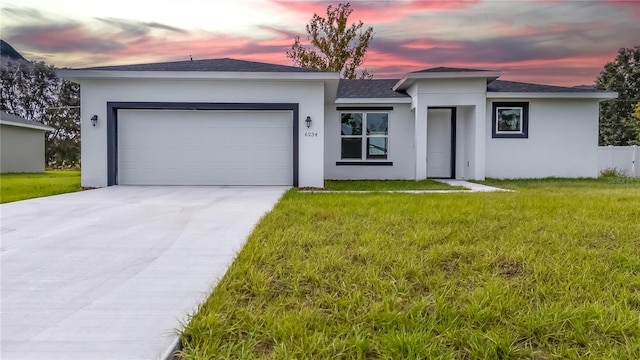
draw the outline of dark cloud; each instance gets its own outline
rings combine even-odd
[[[44,15],[37,9],[29,8],[4,7],[0,10],[4,16],[10,16],[30,20],[40,20],[45,19]]]
[[[9,42],[21,44],[29,53],[47,53],[52,54],[75,53],[112,53],[120,51],[133,43],[145,43],[151,41],[157,41],[152,33],[153,30],[181,34],[187,34],[186,30],[155,22],[142,22],[111,18],[97,18],[98,26],[46,15],[35,9],[27,8],[10,8],[6,7],[2,9],[7,15],[22,20],[16,25],[3,26],[3,35]]]
[[[147,22],[143,24],[151,28],[161,29],[162,30],[166,30],[177,33],[182,33],[184,34],[189,32],[186,30],[171,26],[168,25],[155,22]]]
[[[292,31],[288,29],[271,26],[260,25],[256,27],[259,29],[264,30],[265,30],[284,38],[291,39],[292,42],[295,37],[295,36],[302,35],[306,34],[306,32],[303,33],[297,32]]]
[[[606,52],[614,52],[618,47],[631,42],[628,34],[630,29],[626,29],[627,40],[624,32],[620,33],[616,42],[610,41],[609,34],[619,32],[623,29],[616,29],[612,26],[611,30],[598,33],[592,33],[579,26],[563,26],[553,29],[536,29],[527,34],[497,36],[475,40],[443,40],[420,37],[396,40],[392,39],[377,38],[372,41],[371,50],[383,54],[392,54],[410,63],[449,64],[453,63],[504,64],[532,61],[549,61],[586,56],[601,55]]]
[[[148,34],[153,29],[158,29],[172,32],[186,34],[186,30],[155,22],[143,22],[114,18],[94,18],[99,21],[111,27],[118,29],[126,36],[140,36]]]
[[[64,23],[62,24],[51,24],[19,26],[7,29],[7,39],[11,42],[19,43],[28,48],[42,52],[55,53],[82,52],[107,52],[116,50],[124,47],[120,42],[89,32],[81,25],[76,23]]]

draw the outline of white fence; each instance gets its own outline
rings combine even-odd
[[[635,145],[631,146],[600,146],[598,152],[598,156],[599,172],[608,169],[614,169],[621,171],[630,176],[640,177],[640,147]]]

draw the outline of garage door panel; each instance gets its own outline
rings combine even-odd
[[[120,110],[118,120],[118,165],[117,176],[119,184],[144,185],[291,185],[293,176],[292,112],[224,111],[176,111],[154,110]]]

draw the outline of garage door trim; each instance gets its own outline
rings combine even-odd
[[[108,186],[116,185],[117,181],[117,171],[118,147],[117,141],[118,119],[118,110],[137,110],[141,109],[148,110],[224,110],[265,111],[276,111],[281,110],[292,111],[293,147],[293,186],[298,187],[298,159],[299,155],[298,124],[298,103],[209,103],[169,102],[107,102],[107,181]]]

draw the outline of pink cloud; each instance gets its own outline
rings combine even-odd
[[[352,16],[356,19],[361,20],[366,23],[388,23],[400,20],[411,14],[422,12],[449,11],[464,9],[474,5],[480,2],[480,0],[462,0],[440,1],[410,0],[406,1],[395,1],[392,3],[385,1],[375,1],[351,2]],[[299,14],[311,18],[311,15],[315,13],[321,16],[325,15],[328,4],[326,3],[314,1],[301,1],[273,0],[272,3],[280,6],[289,12]]]
[[[30,47],[49,52],[86,51],[112,51],[117,49],[122,46],[118,42],[105,39],[99,34],[94,34],[86,30],[85,27],[79,24],[70,23],[68,24],[57,24],[49,26],[29,26],[21,28],[20,31],[11,37],[12,41],[26,44]]]
[[[636,18],[636,19],[640,19],[640,1],[634,0],[605,0],[605,3],[609,5],[627,8],[628,9],[633,13]]]

